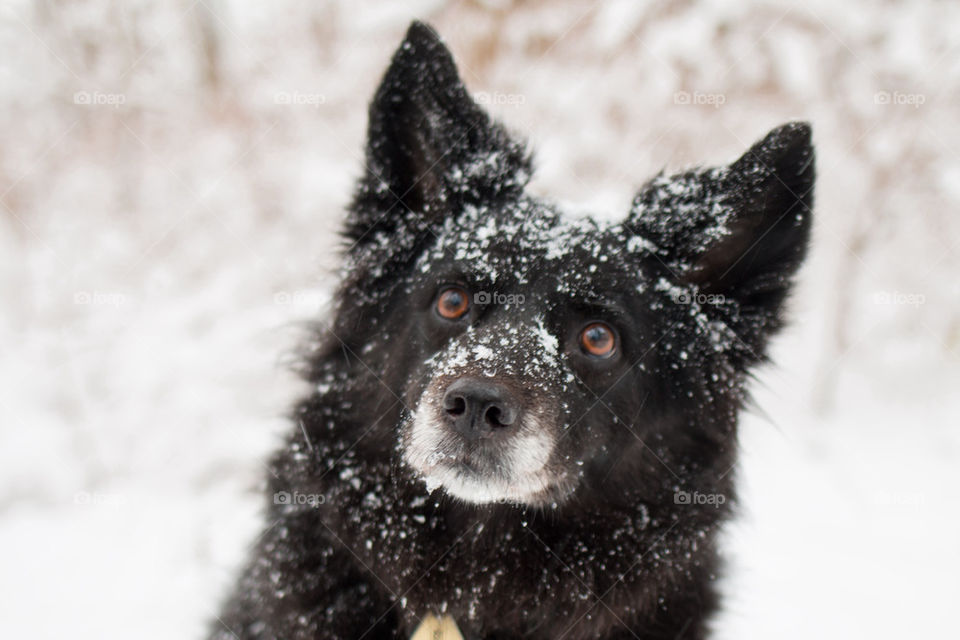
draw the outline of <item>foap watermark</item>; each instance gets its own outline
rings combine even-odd
[[[701,493],[697,491],[690,492],[679,490],[674,493],[674,503],[678,505],[708,505],[717,508],[726,503],[726,496],[721,493]]]
[[[487,106],[491,105],[502,106],[510,106],[517,107],[526,103],[526,99],[525,95],[521,94],[494,92],[480,92],[475,95],[476,103]]]
[[[880,506],[922,506],[926,501],[926,495],[922,492],[898,491],[879,491],[873,495],[873,504]]]
[[[675,304],[685,305],[696,304],[701,306],[710,305],[723,305],[726,301],[724,294],[709,294],[696,291],[679,291],[673,296]]]
[[[294,92],[281,91],[274,94],[274,103],[279,105],[302,106],[310,106],[317,108],[326,103],[326,96],[321,93],[315,93],[294,91]]]
[[[917,109],[926,102],[926,98],[925,94],[919,93],[911,93],[896,91],[879,91],[874,94],[874,103],[880,105],[911,106]]]
[[[305,306],[311,308],[319,308],[328,301],[328,297],[319,292],[310,290],[295,290],[293,291],[279,291],[274,294],[274,303],[278,305],[282,305]]]
[[[75,291],[73,297],[73,301],[75,305],[94,306],[105,306],[120,307],[126,303],[126,298],[122,293],[116,292],[84,291]]]
[[[126,504],[126,496],[120,494],[97,492],[79,491],[73,495],[73,504],[80,506],[93,506],[97,507],[102,506],[114,508],[118,508]]]
[[[88,106],[110,106],[114,108],[118,108],[126,102],[126,98],[125,94],[119,93],[108,93],[96,91],[91,92],[87,91],[74,92],[73,99],[74,104]]]
[[[917,307],[925,304],[925,295],[921,293],[904,292],[894,291],[876,291],[873,296],[873,303],[879,305],[901,305]]]
[[[719,93],[712,93],[679,91],[674,93],[673,100],[674,104],[681,105],[706,106],[710,106],[716,109],[725,104],[726,100],[725,94]]]
[[[474,303],[484,305],[492,304],[503,305],[519,305],[524,303],[526,297],[522,294],[506,294],[498,292],[479,291],[474,294]]]
[[[281,505],[318,507],[326,503],[326,496],[322,494],[306,494],[296,491],[290,492],[284,491],[274,492],[273,499],[274,504]]]

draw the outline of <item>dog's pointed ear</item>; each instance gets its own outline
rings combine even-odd
[[[422,227],[434,223],[471,200],[490,200],[522,191],[530,175],[530,160],[522,144],[518,144],[474,102],[461,81],[451,54],[432,27],[420,22],[413,22],[395,54],[370,106],[364,175],[358,185],[345,235],[355,242],[378,231],[392,232],[404,225]]]
[[[713,242],[698,256],[685,277],[709,292],[735,292],[740,287],[740,296],[757,294],[759,288],[781,290],[803,258],[809,235],[815,171],[810,127],[805,123],[790,123],[774,129],[730,166],[723,182],[732,211],[724,233]]]
[[[741,314],[764,317],[763,327],[774,328],[779,324],[779,313],[793,276],[805,254],[810,233],[815,169],[810,126],[806,123],[788,123],[773,130],[729,166],[686,173],[669,177],[660,176],[649,182],[637,197],[626,226],[656,246],[656,254],[669,268],[678,284],[695,285],[701,292],[720,296],[736,303]]]

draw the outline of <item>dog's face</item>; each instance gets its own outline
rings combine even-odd
[[[358,187],[346,234],[351,246],[335,329],[379,382],[368,401],[387,406],[394,399],[405,408],[398,432],[391,434],[404,464],[429,486],[468,503],[512,502],[539,506],[560,505],[576,492],[669,501],[677,487],[720,473],[730,460],[734,425],[747,368],[763,358],[767,337],[779,326],[782,303],[807,241],[813,179],[812,152],[807,125],[793,124],[776,129],[730,166],[656,178],[645,185],[622,220],[609,223],[573,217],[524,191],[531,169],[525,150],[469,98],[443,45],[429,28],[415,23],[396,55],[371,106],[366,175]]]
[[[625,258],[627,237],[622,228],[566,219],[549,206],[526,197],[489,206],[469,206],[438,230],[434,243],[416,259],[409,288],[420,310],[421,339],[414,341],[412,384],[407,388],[409,404],[418,407],[402,433],[403,458],[431,484],[465,501],[486,502],[504,500],[535,504],[558,500],[575,487],[588,459],[583,435],[591,434],[599,450],[613,442],[613,411],[632,418],[640,408],[631,390],[637,389],[644,347],[639,343],[642,291],[652,274],[643,274],[642,260]],[[611,408],[589,412],[590,405],[603,402]]]

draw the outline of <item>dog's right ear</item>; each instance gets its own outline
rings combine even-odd
[[[516,142],[473,101],[459,77],[451,54],[431,27],[421,22],[413,22],[395,54],[370,106],[365,171],[356,191],[345,234],[354,245],[380,232],[391,234],[403,228],[425,229],[469,202],[488,201],[520,193],[530,177],[530,160],[522,144]]]

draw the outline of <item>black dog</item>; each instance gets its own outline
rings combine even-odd
[[[289,438],[273,460],[268,525],[213,635],[217,638],[409,638],[424,621],[454,623],[466,639],[701,638],[715,605],[716,534],[729,509],[737,420],[750,367],[763,360],[768,338],[781,326],[783,303],[809,240],[814,169],[809,126],[797,122],[778,127],[732,165],[656,177],[642,188],[625,218],[616,224],[564,217],[557,207],[524,192],[532,167],[527,151],[468,96],[448,51],[429,27],[415,22],[394,57],[370,108],[366,166],[346,222],[346,264],[333,321],[309,356],[309,378],[316,390],[297,406]]]

